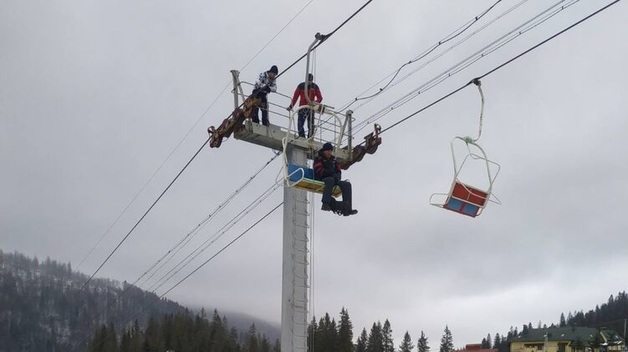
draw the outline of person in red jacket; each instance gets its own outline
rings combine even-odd
[[[352,208],[352,187],[350,182],[341,180],[341,166],[332,154],[333,148],[332,143],[326,142],[319,151],[313,166],[315,179],[322,181],[325,183],[322,198],[322,211],[331,211],[346,216],[358,214],[357,210]],[[337,184],[342,192],[342,203],[336,202],[332,197],[332,190]]]
[[[315,103],[320,103],[323,98],[320,90],[317,84],[313,82],[314,76],[310,73],[308,74],[307,93],[306,92],[306,82],[300,83],[295,89],[291,103],[287,108],[288,111],[291,111],[298,98],[300,98],[299,103],[299,107],[308,105],[308,101],[306,97],[306,93],[309,97],[310,102]],[[314,111],[309,108],[305,109],[300,109],[298,112],[298,133],[299,137],[305,137],[304,124],[307,119],[308,125],[308,138],[314,134]]]

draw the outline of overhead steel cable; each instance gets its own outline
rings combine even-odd
[[[135,286],[140,286],[149,280],[171,260],[175,257],[177,253],[185,247],[197,233],[213,219],[239,194],[269,165],[279,156],[275,155],[269,160],[251,176],[219,205],[212,211],[198,224],[184,236],[180,240],[139,277],[131,284]],[[138,283],[151,272],[152,271],[154,272],[144,280],[143,283]],[[154,271],[152,270],[160,264],[162,264]],[[169,259],[165,260],[169,255]]]
[[[216,253],[209,258],[201,264],[191,272],[179,281],[173,286],[159,296],[162,298],[194,274],[204,266],[237,241],[252,229],[269,216],[281,206],[284,202],[281,202],[272,209],[249,227],[239,235],[232,240],[224,246]]]
[[[191,158],[162,192],[158,197],[135,224],[118,244],[83,285],[80,291],[84,290],[87,285],[106,263],[137,227],[153,208],[157,203],[169,189],[196,157],[200,152],[208,143],[210,139],[207,139]]]
[[[405,104],[419,95],[427,91],[468,67],[472,64],[494,52],[508,43],[513,40],[551,18],[568,7],[580,1],[581,0],[572,0],[565,5],[559,5],[568,0],[561,0],[535,16],[499,38],[464,59],[443,72],[437,75],[428,81],[382,109],[354,127],[354,131],[358,132],[364,128],[370,123],[377,121],[397,108]]]
[[[410,77],[445,55],[495,23],[521,6],[529,0],[521,0],[521,1],[500,14],[490,21],[446,49],[417,67],[401,78],[393,82],[394,78],[389,83],[388,88],[391,88],[403,82]],[[383,90],[378,93],[364,98],[366,101],[352,110],[355,112],[369,103],[374,100],[374,98],[384,91]],[[419,56],[421,59],[427,57],[428,54],[432,52],[441,45],[456,37],[456,36],[449,39],[438,41],[440,42],[432,47],[435,49],[428,49],[425,54]],[[387,78],[384,78],[368,89],[361,94],[364,94],[384,81]],[[347,107],[354,103],[352,101]],[[355,98],[357,100],[361,100],[363,99]],[[417,59],[412,62],[419,61]],[[388,78],[392,73],[387,76]]]
[[[491,74],[525,55],[539,47],[559,36],[577,26],[593,17],[597,15],[603,11],[618,3],[621,0],[615,0],[610,3],[592,13],[546,39],[534,46],[514,57],[491,70],[482,75],[477,78],[481,79]]]
[[[397,126],[420,113],[429,108],[437,104],[460,91],[470,85],[476,80],[480,80],[490,75],[500,69],[547,43],[570,30],[597,15],[603,11],[618,3],[621,0],[615,0],[610,3],[595,11],[560,31],[533,46],[508,60],[483,74],[475,78],[464,85],[454,90],[429,104],[407,116],[384,129],[381,130],[380,134],[381,134]]]
[[[260,196],[250,203],[229,221],[225,224],[215,233],[211,236],[173,267],[150,287],[148,290],[154,292],[170,280],[219,239],[253,210],[277,190],[282,185],[274,184],[264,191]]]
[[[151,291],[161,282],[170,274],[175,270],[180,267],[175,274],[188,264],[192,260],[195,258],[207,248],[199,251],[200,247],[205,245],[210,241],[212,242],[207,247],[213,243],[238,222],[247,214],[275,191],[280,186],[276,185],[273,185],[257,198],[248,205],[219,230],[221,235],[215,234],[206,240],[172,268],[147,290]],[[157,274],[157,271],[161,270],[165,264],[174,258],[174,255],[148,278],[143,282],[145,283],[150,279]],[[194,256],[188,262],[184,263],[190,256]],[[184,248],[182,247],[176,251],[177,253]],[[202,224],[201,228],[207,224],[207,223]],[[259,202],[257,204],[253,205],[255,202]],[[191,240],[190,238],[186,244]]]
[[[206,109],[201,115],[201,116],[178,143],[164,160],[155,170],[149,178],[126,206],[104,232],[96,243],[83,258],[76,269],[77,270],[92,253],[109,233],[131,206],[164,166],[196,127],[200,121],[214,104],[226,89],[228,84],[219,95]]]
[[[403,68],[416,62],[424,58],[434,51],[439,47],[461,35],[462,34],[476,23],[493,9],[496,5],[503,0],[498,0],[484,11],[450,33],[417,56],[399,67],[399,68],[372,86],[355,98],[350,103],[346,103],[342,108],[338,110],[343,111],[347,109],[357,101],[371,99],[380,94],[392,84],[392,83],[399,74]],[[384,86],[378,89],[378,91],[370,95],[362,97],[361,96],[378,85],[386,80],[386,78],[392,76]],[[522,0],[516,7],[517,7],[528,0]],[[461,44],[461,40],[456,46]],[[358,109],[354,109],[355,112]],[[496,18],[498,19],[502,16]],[[468,36],[465,40],[469,38]]]
[[[217,252],[205,261],[199,265],[192,271],[166,291],[160,295],[157,295],[157,298],[151,302],[147,304],[137,313],[130,319],[124,319],[131,322],[138,318],[144,311],[145,311],[157,302],[163,298],[169,293],[189,278],[199,270],[213,260],[220,254],[229,247],[239,240],[246,234],[264,220],[277,210],[280,206],[285,203],[281,202],[272,209],[228,243],[225,245]]]

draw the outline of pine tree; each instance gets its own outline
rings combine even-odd
[[[417,352],[429,352],[430,348],[428,344],[428,339],[425,335],[423,331],[421,331],[420,337],[417,342]]]
[[[390,323],[388,319],[386,319],[382,329],[382,337],[384,352],[395,352],[394,341],[393,341],[391,324]]]
[[[118,344],[116,330],[113,323],[111,321],[108,326],[108,333],[105,347],[107,352],[118,352]]]
[[[446,325],[443,336],[442,335],[441,342],[439,352],[449,352],[453,351],[453,341],[452,334],[447,325]]]
[[[104,324],[98,330],[89,346],[89,352],[118,352],[117,341],[115,329],[111,322],[108,326]]]
[[[197,319],[197,329],[200,331],[207,331],[206,336],[203,336],[199,344],[199,350],[213,350],[222,351],[227,350],[229,344],[228,331],[226,323],[226,319],[221,318],[217,310],[213,311],[211,325],[203,318],[205,312],[201,312],[201,316]]]
[[[104,346],[107,334],[107,329],[105,325],[103,324],[96,332],[92,340],[89,345],[89,352],[101,352],[105,351]]]
[[[410,335],[408,331],[406,331],[404,335],[403,339],[399,347],[399,352],[411,352],[414,348]]]
[[[148,351],[158,351],[165,350],[165,347],[163,343],[163,337],[161,333],[161,322],[152,316],[149,320],[144,336],[146,348],[148,348]]]
[[[560,327],[566,327],[567,323],[566,325],[566,319],[564,313],[561,313],[560,318],[559,328]]]
[[[361,334],[358,338],[356,343],[355,352],[367,352],[367,346],[368,336],[367,332],[365,328],[364,327],[361,333]]]
[[[259,352],[259,342],[258,337],[257,330],[254,323],[250,326],[246,339],[246,344],[244,347],[244,351],[247,352]]]
[[[498,350],[501,344],[501,338],[499,333],[496,333],[495,336],[493,344],[493,348]]]
[[[315,337],[315,350],[324,351],[332,351],[336,349],[338,345],[338,332],[336,326],[335,320],[330,317],[328,313],[326,313],[324,318],[319,319],[318,333]]]
[[[131,347],[131,331],[132,330],[129,329],[125,330],[121,337],[120,342],[120,346],[119,351],[122,352],[132,352]]]
[[[307,342],[307,346],[308,352],[313,352],[318,350],[317,346],[318,326],[316,322],[316,318],[314,316],[308,327]]]
[[[340,313],[340,321],[338,329],[338,345],[337,352],[353,352],[353,331],[352,333],[353,326],[350,319],[348,311],[343,307]]]
[[[258,338],[260,342],[260,347],[259,352],[271,352],[271,347],[270,343],[266,337],[264,336],[259,336],[259,334],[258,333]]]
[[[384,352],[384,348],[382,332],[382,327],[381,322],[378,321],[377,323],[373,323],[373,325],[369,334],[367,342],[367,352]]]
[[[130,336],[131,337],[130,344],[130,352],[140,352],[141,350],[143,339],[144,339],[142,330],[141,329],[138,320],[136,319],[132,328],[131,327]]]

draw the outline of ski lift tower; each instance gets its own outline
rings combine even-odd
[[[346,168],[362,159],[366,153],[373,154],[381,142],[378,128],[366,137],[363,145],[352,147],[351,123],[352,119],[350,110],[344,115],[334,111],[332,107],[314,103],[300,108],[291,113],[287,128],[271,124],[265,126],[252,122],[249,117],[253,108],[259,104],[259,99],[245,96],[240,83],[238,71],[232,70],[235,111],[217,128],[209,127],[210,147],[219,147],[223,139],[232,135],[237,139],[282,152],[284,156],[284,181],[283,230],[281,344],[281,352],[307,352],[308,300],[309,287],[308,282],[308,208],[307,191],[293,186],[289,181],[288,167],[296,165],[302,176],[308,168],[308,160],[314,158],[319,150],[325,142],[333,142],[335,156]],[[309,138],[297,138],[295,118],[298,110],[308,108],[315,110],[316,136]],[[316,39],[309,48],[307,57],[306,82],[309,71],[309,55],[315,44],[325,39],[317,33]]]

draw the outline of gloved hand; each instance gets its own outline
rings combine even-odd
[[[262,89],[262,91],[266,93],[270,93],[271,92],[271,88],[270,87],[266,85],[266,87],[265,85]]]
[[[292,105],[290,105],[286,108],[288,111],[292,111],[292,107],[293,109]]]

